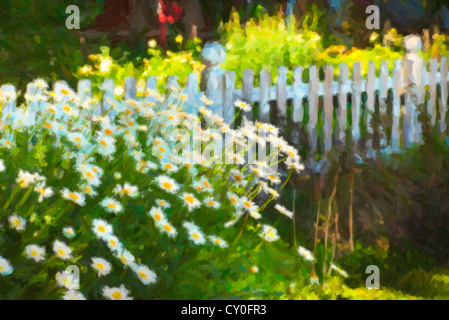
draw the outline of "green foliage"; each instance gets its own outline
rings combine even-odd
[[[109,47],[100,47],[101,54],[93,54],[89,56],[90,63],[78,68],[75,76],[80,79],[86,78],[91,80],[94,88],[99,92],[99,89],[106,78],[113,79],[117,87],[116,93],[118,92],[117,96],[123,96],[124,82],[126,77],[134,76],[138,81],[139,93],[141,96],[146,85],[146,81],[149,76],[154,76],[158,78],[158,89],[163,92],[169,76],[177,76],[179,84],[185,85],[188,75],[193,72],[200,76],[204,66],[201,62],[199,56],[201,49],[201,40],[197,38],[193,40],[189,40],[184,44],[183,36],[179,35],[175,38],[178,45],[178,51],[165,51],[158,47],[155,40],[148,41],[148,46],[147,55],[138,58],[134,61],[129,60],[122,50],[118,49],[111,50]]]
[[[38,0],[34,1],[22,0],[5,0],[0,7],[0,14],[3,18],[0,27],[0,78],[3,83],[12,83],[21,88],[32,79],[39,77],[49,80],[63,79],[68,81],[73,80],[73,74],[79,66],[86,62],[85,54],[98,48],[99,43],[108,44],[106,40],[98,38],[94,44],[89,40],[84,44],[80,42],[80,37],[75,30],[68,30],[65,25],[65,20],[70,15],[65,13],[67,6],[71,5],[74,1],[54,1]],[[81,26],[86,26],[92,23],[102,7],[102,0],[80,0],[75,3],[80,7]]]

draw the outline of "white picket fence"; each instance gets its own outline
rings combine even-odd
[[[277,108],[276,118],[284,125],[287,120],[287,103],[291,100],[293,113],[291,121],[296,124],[302,123],[309,136],[310,155],[317,151],[317,130],[324,130],[324,153],[330,150],[335,141],[345,142],[350,138],[354,141],[358,141],[362,138],[360,128],[363,122],[370,134],[375,130],[386,131],[382,128],[372,128],[370,123],[377,104],[381,115],[387,113],[387,95],[392,98],[391,135],[381,141],[381,147],[385,150],[396,151],[422,141],[421,128],[418,118],[418,110],[417,105],[425,103],[433,126],[437,126],[439,133],[446,133],[446,111],[448,96],[448,65],[444,57],[437,70],[438,62],[435,58],[423,65],[417,74],[410,62],[397,60],[393,71],[390,75],[387,63],[383,61],[377,77],[374,63],[370,62],[366,80],[361,75],[361,66],[359,61],[352,66],[352,78],[349,77],[349,68],[345,63],[339,66],[338,80],[334,81],[334,67],[324,66],[324,81],[319,81],[318,68],[312,65],[308,70],[309,76],[309,83],[302,82],[303,67],[299,67],[294,70],[293,85],[287,85],[287,68],[280,67],[276,85],[272,85],[270,72],[263,70],[259,76],[259,87],[254,87],[254,72],[248,69],[244,72],[242,88],[235,88],[236,76],[233,71],[223,71],[218,68],[208,70],[204,85],[205,91],[201,92],[198,75],[193,73],[188,76],[185,88],[190,113],[196,113],[197,101],[204,92],[213,102],[211,108],[229,122],[235,117],[234,101],[240,99],[252,104],[257,102],[259,106],[259,121],[270,122],[270,102],[276,102]],[[137,95],[136,80],[132,77],[125,79],[125,98],[139,99]],[[90,80],[80,80],[78,84],[78,95],[92,95]],[[105,92],[114,92],[115,84],[113,80],[106,79],[101,88]],[[147,88],[157,90],[157,77],[148,77]],[[368,153],[373,151],[372,140],[367,138],[364,147]],[[169,77],[167,85],[177,85],[177,77]],[[364,105],[364,116],[362,119],[362,95],[365,91],[367,99]],[[318,119],[320,111],[324,120],[324,128],[319,128]],[[306,109],[304,103],[308,104],[308,122],[304,123]],[[348,102],[352,116],[352,124],[348,120]],[[350,129],[351,137],[346,137],[346,129]],[[249,118],[253,118],[252,112],[244,114]],[[107,101],[103,98],[103,104],[107,107]],[[406,104],[400,103],[402,96]],[[404,124],[400,127],[401,116]],[[438,112],[440,121],[436,122]],[[334,96],[338,102],[334,105]]]
[[[226,120],[232,119],[235,113],[233,102],[237,99],[241,99],[251,104],[257,102],[259,106],[259,121],[269,122],[271,101],[275,101],[277,105],[277,117],[286,122],[287,102],[291,100],[293,110],[292,123],[302,123],[305,115],[304,103],[308,103],[308,121],[305,125],[309,134],[311,151],[316,151],[317,143],[317,125],[319,112],[324,112],[324,152],[329,151],[334,140],[346,141],[346,128],[351,128],[351,138],[357,142],[361,137],[360,127],[363,121],[368,133],[372,133],[376,128],[371,128],[371,120],[378,103],[380,115],[387,113],[387,98],[390,93],[392,100],[391,135],[387,140],[392,142],[387,146],[385,140],[381,142],[383,148],[389,148],[394,151],[422,141],[421,128],[418,118],[418,106],[425,103],[433,126],[438,125],[439,131],[444,133],[446,129],[446,111],[448,95],[448,63],[443,57],[438,71],[438,62],[435,58],[421,65],[420,70],[414,70],[414,61],[400,60],[396,61],[392,73],[390,73],[386,61],[382,63],[377,77],[374,63],[370,61],[366,80],[361,75],[361,65],[357,61],[352,67],[352,77],[349,79],[349,67],[345,64],[340,64],[338,80],[334,81],[334,67],[324,66],[324,81],[319,81],[318,70],[314,65],[309,68],[309,83],[302,82],[303,67],[299,67],[294,70],[293,85],[287,85],[287,70],[284,66],[279,69],[277,84],[272,85],[270,71],[263,70],[259,76],[259,88],[254,87],[254,71],[245,70],[241,89],[235,89],[235,73],[228,71],[210,73],[206,86],[206,93],[214,102],[213,106],[216,112],[224,116]],[[366,91],[365,115],[362,119],[362,95]],[[348,101],[351,106],[352,119],[358,119],[349,124],[348,117]],[[367,138],[366,144],[367,150],[372,152],[372,140]],[[437,97],[437,85],[440,85],[440,96]],[[400,127],[400,117],[403,117],[403,127]],[[402,95],[406,104],[401,104]],[[334,96],[339,103],[334,104]],[[440,116],[437,124],[437,112]],[[323,108],[319,107],[322,99]],[[334,110],[337,115],[334,120]],[[251,113],[245,116],[252,117]],[[437,111],[437,99],[439,107]],[[376,129],[382,131],[382,127]]]

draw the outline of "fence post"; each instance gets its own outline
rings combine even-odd
[[[418,143],[422,141],[421,132],[421,126],[418,120],[418,105],[422,105],[424,100],[424,87],[423,60],[418,55],[422,46],[420,37],[415,35],[409,35],[404,38],[404,43],[406,51],[407,52],[404,60],[406,93],[405,92],[406,108],[406,112],[404,125],[405,147],[407,147],[412,143]]]
[[[206,68],[203,72],[203,75],[201,83],[201,90],[206,92],[207,96],[214,102],[210,106],[214,113],[222,117],[224,116],[223,107],[223,93],[224,71],[220,68],[220,64],[224,62],[226,58],[226,54],[222,46],[217,42],[212,42],[205,45],[201,53]]]

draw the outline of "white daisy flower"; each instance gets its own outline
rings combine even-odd
[[[234,179],[237,183],[241,185],[245,185],[247,181],[245,180],[243,175],[239,170],[233,169],[232,171],[231,169],[231,174]]]
[[[154,222],[160,223],[165,220],[165,216],[160,207],[154,207],[149,211],[149,215],[156,221]]]
[[[49,198],[50,197],[54,194],[52,188],[48,187],[47,186],[46,188],[44,183],[37,184],[34,190],[38,193],[39,193],[39,197],[38,202],[42,202],[45,198]]]
[[[93,257],[92,260],[92,268],[94,268],[97,272],[98,276],[104,276],[110,273],[110,272],[112,268],[111,264],[109,262],[102,258],[97,257]]]
[[[255,203],[245,197],[242,197],[240,200],[241,205],[242,203],[242,208],[249,212],[253,212],[258,210],[259,209],[257,205],[253,204]]]
[[[61,192],[62,196],[64,199],[69,200],[75,203],[80,206],[84,206],[85,204],[85,197],[82,193],[76,192],[72,192],[70,191],[66,188],[64,188]]]
[[[92,223],[92,229],[98,238],[103,239],[105,239],[105,237],[111,235],[113,231],[113,230],[112,226],[105,221],[100,219],[94,219]]]
[[[118,257],[122,262],[122,263],[126,265],[130,265],[134,264],[135,260],[135,258],[128,250],[124,249],[119,255]]]
[[[279,212],[284,215],[290,218],[291,220],[293,217],[293,212],[290,211],[283,206],[278,204],[276,204],[274,208]]]
[[[66,300],[86,300],[86,299],[83,294],[78,291],[74,290],[69,290],[64,294],[63,299]]]
[[[170,178],[166,176],[160,176],[156,178],[159,186],[162,189],[170,193],[174,193],[178,191],[179,190],[179,186],[174,179]]]
[[[201,206],[201,202],[195,198],[193,194],[189,193],[184,193],[182,196],[182,200],[183,200],[185,205],[187,205],[189,211],[192,211],[197,208]]]
[[[233,193],[228,191],[227,194],[228,199],[229,199],[234,206],[239,207],[241,206],[241,202],[239,197]]]
[[[262,225],[262,229],[263,228],[260,234],[258,235],[261,237],[265,240],[269,242],[277,241],[280,238],[276,229],[268,225]]]
[[[345,278],[347,278],[349,276],[347,272],[344,270],[340,268],[333,263],[332,263],[330,268],[331,270],[335,270],[338,273]]]
[[[106,285],[103,289],[103,296],[111,300],[133,300],[133,298],[129,296],[128,297],[129,291],[122,285],[119,287],[115,287],[111,288],[107,286]]]
[[[156,199],[156,201],[155,201],[158,206],[165,209],[166,208],[170,208],[170,204],[165,200],[161,199]]]
[[[121,204],[116,200],[112,198],[108,197],[107,197],[101,201],[100,204],[101,206],[105,208],[107,212],[113,213],[117,214],[122,211],[123,208]]]
[[[301,246],[299,246],[298,251],[299,255],[309,261],[314,261],[315,258],[314,257],[312,253],[312,252]]]
[[[63,272],[57,272],[56,277],[55,276],[58,285],[65,288],[70,290],[79,289],[79,279],[75,278],[74,274],[71,273],[66,271],[61,271]]]
[[[253,218],[257,220],[261,219],[262,217],[262,216],[259,212],[255,211],[249,211],[249,215]]]
[[[32,244],[25,247],[25,251],[27,255],[28,258],[31,259],[35,260],[36,262],[40,262],[44,260],[45,260],[45,247],[43,247],[36,245]]]
[[[139,194],[139,191],[137,187],[129,184],[130,183],[126,183],[122,186],[119,184],[115,187],[113,192],[116,194],[120,195],[122,197],[126,195],[132,198],[136,198]]]
[[[208,197],[204,199],[204,203],[207,207],[216,209],[220,207],[220,203],[216,201],[211,197]]]
[[[160,231],[167,233],[168,236],[172,238],[173,238],[177,236],[177,231],[166,219],[162,219],[161,221],[156,224],[156,225]]]
[[[105,241],[107,245],[110,250],[116,253],[120,252],[123,250],[123,246],[119,239],[114,235],[110,234],[106,235],[103,239]]]
[[[73,227],[70,226],[68,227],[63,228],[63,234],[66,238],[71,239],[75,237],[76,236],[75,229],[74,231]]]
[[[65,260],[73,258],[72,255],[72,250],[64,243],[56,239],[53,245],[53,250],[57,257],[61,258],[61,259]]]
[[[196,245],[204,244],[206,241],[204,234],[201,231],[199,227],[194,224],[190,222],[184,222],[183,225],[188,231],[189,235],[189,240],[193,241]]]
[[[147,285],[151,284],[156,283],[157,279],[157,276],[155,272],[148,268],[148,266],[144,265],[140,264],[142,265],[134,265],[132,268],[135,273],[136,273],[143,284]]]
[[[222,248],[227,248],[228,246],[228,244],[222,239],[212,235],[213,236],[208,236],[209,239],[211,243]]]
[[[32,184],[36,181],[36,177],[35,175],[23,170],[20,170],[17,178],[16,181],[20,186],[22,188],[26,188],[31,184]]]
[[[241,100],[237,100],[236,102],[235,100],[234,106],[237,108],[242,110],[246,112],[251,111],[251,106],[245,102]]]
[[[5,276],[10,275],[13,271],[14,269],[10,263],[9,260],[6,259],[1,256],[0,257],[0,274],[1,276]]]
[[[26,220],[21,217],[17,215],[11,215],[8,220],[10,224],[11,228],[12,228],[18,231],[22,231],[25,230],[26,224],[27,223]]]

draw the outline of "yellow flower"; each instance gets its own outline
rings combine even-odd
[[[176,35],[175,42],[176,42],[180,44],[182,44],[183,40],[184,40],[182,35],[181,34],[177,36]]]

